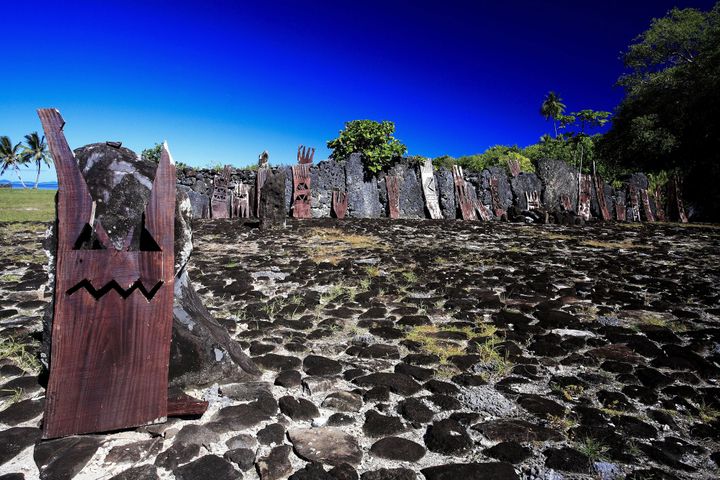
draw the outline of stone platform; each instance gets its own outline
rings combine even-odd
[[[8,224],[0,226],[0,334],[7,357],[0,364],[0,478],[209,479],[473,479],[718,478],[720,472],[720,227],[661,224],[604,224],[580,228],[448,221],[291,219],[285,229],[261,231],[253,224],[232,220],[195,221],[192,280],[207,306],[264,372],[260,382],[216,385],[187,392],[211,402],[203,418],[173,419],[166,424],[103,435],[89,435],[38,443],[44,393],[43,380],[32,374],[33,361],[17,352],[19,344],[38,349],[41,313],[48,298],[41,245],[45,224]]]

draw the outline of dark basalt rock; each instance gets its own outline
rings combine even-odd
[[[255,451],[248,448],[237,448],[226,451],[223,456],[226,459],[236,464],[241,471],[246,471],[252,468],[255,463]]]
[[[518,176],[510,179],[510,183],[512,194],[514,198],[514,203],[520,210],[528,210],[526,195],[536,191],[539,196],[542,192],[542,183],[536,174],[521,172]]]
[[[417,382],[407,375],[396,373],[390,373],[380,372],[356,378],[352,381],[360,386],[384,386],[388,388],[394,393],[406,396],[410,396],[418,392],[422,388]]]
[[[434,412],[419,399],[410,397],[400,402],[398,406],[398,410],[405,419],[414,423],[427,423],[431,421],[434,416]]]
[[[405,427],[399,417],[382,415],[374,410],[368,410],[365,415],[365,422],[363,426],[363,432],[370,437],[378,437],[397,434],[405,430]]]
[[[565,414],[565,408],[556,402],[538,395],[532,394],[528,394],[526,395],[521,395],[518,399],[518,404],[533,414],[543,417],[551,416],[560,417]]]
[[[280,398],[278,402],[281,412],[296,421],[311,421],[312,419],[320,416],[318,408],[311,402],[303,398],[297,399],[291,396],[285,396]]]
[[[114,447],[110,450],[105,458],[105,463],[137,463],[142,459],[156,455],[162,449],[163,443],[163,439],[159,437],[149,440],[139,441],[124,445]]]
[[[290,388],[299,387],[301,384],[301,373],[296,370],[284,370],[279,373],[275,380],[275,385],[281,386],[286,388]]]
[[[398,437],[386,437],[376,442],[371,446],[370,451],[375,456],[391,460],[415,462],[422,458],[426,454],[426,449],[422,446],[410,440]]]
[[[250,404],[243,404],[225,407],[218,411],[211,419],[215,422],[231,426],[234,430],[243,430],[254,426],[264,421],[269,420],[272,413],[265,411],[255,402]]]
[[[514,441],[502,442],[495,445],[494,446],[484,450],[483,453],[498,460],[508,462],[514,464],[520,463],[532,455],[532,450]]]
[[[562,435],[558,432],[554,430],[522,420],[508,419],[499,419],[477,424],[472,427],[472,429],[481,433],[486,437],[495,441],[514,441],[518,442],[541,441],[558,441],[563,439]]]
[[[455,219],[457,210],[455,196],[454,180],[451,171],[444,167],[442,167],[435,172],[435,177],[440,207],[442,214],[445,219]]]
[[[4,464],[16,456],[23,450],[36,442],[40,439],[41,432],[38,428],[22,427],[14,427],[0,432],[0,465]]]
[[[578,204],[577,175],[577,171],[567,163],[561,160],[554,160],[544,159],[537,162],[536,173],[543,185],[544,189],[542,193],[542,202],[547,210],[556,210],[560,208],[560,199],[561,195],[567,195],[573,210],[575,210]]]
[[[169,470],[173,470],[180,465],[187,463],[200,453],[200,445],[193,443],[189,444],[183,443],[174,443],[172,446],[158,455],[154,463],[157,466]]]
[[[422,469],[421,471],[426,480],[457,480],[461,479],[466,480],[520,480],[513,467],[509,463],[501,462],[489,462],[484,463],[450,464],[431,467]]]
[[[158,480],[157,467],[150,464],[147,464],[131,468],[120,473],[110,478],[110,480]]]
[[[357,218],[376,218],[384,216],[384,210],[379,199],[378,186],[376,176],[368,177],[365,173],[361,154],[353,153],[345,160],[346,184],[348,195],[348,205],[347,216]]]
[[[342,367],[340,363],[334,360],[322,356],[314,355],[309,355],[303,359],[303,369],[307,375],[317,375],[321,376],[338,374],[342,371]]]
[[[253,359],[257,365],[264,369],[277,371],[292,370],[297,370],[301,364],[301,360],[297,357],[281,355],[270,353]]]
[[[286,170],[280,168],[267,171],[266,180],[261,190],[261,196],[259,208],[260,222],[261,231],[276,228],[284,227],[288,216],[289,200],[289,193],[286,186],[289,180],[291,185],[292,179],[288,179]]]
[[[273,448],[268,455],[259,459],[256,464],[256,469],[261,480],[279,480],[287,478],[292,471],[292,466],[289,457],[292,450],[290,446],[284,445]]]
[[[425,218],[425,208],[424,197],[419,177],[419,173],[416,169],[406,165],[400,164],[398,169],[402,175],[399,192],[400,196],[400,214],[401,218]]]
[[[590,459],[582,453],[569,447],[563,447],[558,449],[554,448],[547,449],[543,452],[546,457],[545,465],[550,468],[575,473],[589,473],[590,467]]]
[[[362,459],[362,451],[358,444],[357,439],[341,430],[334,428],[323,427],[308,429],[290,429],[288,435],[295,451],[300,457],[312,462],[317,462],[337,466],[347,463],[351,465],[358,465]]]
[[[431,451],[448,455],[458,455],[464,453],[472,447],[472,440],[463,426],[457,421],[450,419],[446,419],[434,423],[428,427],[424,436],[424,440],[427,447]]]
[[[273,423],[275,424],[270,424],[265,427],[257,432],[257,438],[260,444],[268,445],[277,444],[279,445],[283,443],[285,435],[285,427],[278,423]]]
[[[73,478],[88,462],[93,456],[101,444],[101,437],[76,436],[43,442],[36,445],[33,456],[35,462],[40,472],[40,480],[56,480]]]
[[[236,471],[231,464],[219,456],[213,455],[206,455],[198,459],[174,470],[173,473],[177,480],[200,480],[204,479],[221,480],[238,480],[242,478],[242,474]]]
[[[393,469],[383,468],[378,470],[370,471],[363,473],[360,478],[362,480],[416,480],[416,473],[412,470],[405,468],[391,468]]]
[[[14,426],[32,419],[42,414],[44,407],[45,399],[39,400],[23,400],[12,404],[4,410],[0,412],[0,422],[10,426]]]

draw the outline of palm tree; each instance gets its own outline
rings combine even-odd
[[[557,121],[564,113],[566,105],[562,103],[562,99],[554,92],[550,91],[545,97],[540,110],[541,115],[547,120],[552,118],[556,137],[558,136],[557,125]]]
[[[48,153],[44,136],[40,137],[36,131],[28,135],[25,135],[26,145],[21,155],[21,157],[25,163],[29,163],[34,162],[37,166],[37,173],[34,188],[38,189],[39,177],[42,163],[44,162],[47,166],[50,166],[51,158]]]
[[[20,174],[19,166],[26,164],[19,153],[22,143],[20,142],[13,146],[8,136],[2,136],[0,139],[0,160],[2,163],[2,168],[0,171],[1,176],[8,168],[12,167],[16,172],[23,188],[27,188]]]

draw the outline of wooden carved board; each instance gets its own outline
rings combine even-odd
[[[641,201],[642,202],[643,212],[646,221],[650,222],[654,222],[655,218],[651,208],[648,194],[647,190],[643,189],[639,189]]]
[[[298,146],[297,158],[298,164],[311,164],[313,161],[315,151],[315,147],[306,147],[302,145]]]
[[[624,199],[619,196],[615,200],[615,205],[616,219],[619,221],[626,221],[626,207]]]
[[[671,218],[676,219],[682,223],[687,223],[688,219],[685,211],[681,193],[681,183],[676,175],[669,184],[669,201],[671,208]]]
[[[594,183],[598,204],[602,219],[605,221],[611,220],[611,216],[607,205],[604,188],[604,183],[602,179],[599,175],[594,175]]]
[[[456,197],[460,208],[462,219],[467,220],[476,220],[477,218],[475,213],[476,207],[475,203],[470,196],[468,189],[471,188],[464,179],[462,167],[455,165],[453,167],[453,175]]]
[[[655,190],[651,196],[652,201],[654,201],[656,208],[656,216],[658,221],[662,222],[666,222],[665,208],[666,208],[663,195],[662,194],[661,187],[658,186]]]
[[[569,211],[572,210],[571,200],[570,200],[569,196],[565,194],[561,194],[559,198],[561,209],[565,211]]]
[[[590,219],[591,215],[590,211],[591,193],[592,185],[591,180],[591,176],[586,174],[580,174],[579,182],[578,211],[578,215],[586,221]]]
[[[257,170],[256,181],[255,194],[256,198],[255,207],[255,215],[258,219],[260,216],[260,211],[261,191],[264,184],[266,180],[267,176],[268,169],[265,167],[261,167]]]
[[[538,191],[533,191],[531,192],[525,192],[526,203],[527,205],[527,210],[536,210],[540,209],[541,204],[540,203],[540,196]]]
[[[229,218],[228,205],[228,189],[230,177],[229,167],[225,166],[222,174],[215,176],[213,183],[214,187],[211,199],[211,212],[212,218]]]
[[[344,219],[347,211],[348,201],[347,192],[337,190],[332,191],[332,208],[336,218],[340,219]]]
[[[116,251],[100,222],[94,220],[94,203],[62,130],[64,122],[57,109],[40,109],[39,114],[56,168],[58,179],[57,259],[50,370],[43,425],[43,438],[116,430],[163,421],[168,413],[168,367],[173,314],[175,185],[176,177],[174,162],[164,144],[145,215],[141,242],[141,251],[128,251],[129,244]],[[96,249],[76,249],[88,232],[93,232],[101,247]]]
[[[631,209],[631,218],[628,220],[635,222],[641,222],[639,207],[639,197],[637,189],[634,185],[630,185],[629,190],[629,197]]]
[[[389,217],[393,219],[397,219],[400,215],[400,204],[399,181],[400,180],[398,176],[390,175],[386,177],[386,185],[388,200]]]
[[[493,175],[490,179],[490,185],[491,199],[494,212],[496,217],[500,217],[506,213],[501,204],[499,197],[498,178]]]
[[[294,218],[311,218],[311,189],[310,164],[307,163],[292,166],[293,178],[293,197],[292,214]]]
[[[432,163],[430,159],[426,159],[423,164],[420,165],[420,172],[423,191],[425,198],[426,206],[432,219],[442,219],[443,217],[439,205],[436,182]]]
[[[479,200],[481,199],[476,199],[474,205],[475,205],[475,209],[477,213],[482,221],[488,221],[492,220],[492,212]]]
[[[512,176],[512,177],[516,177],[520,174],[521,170],[520,164],[518,160],[513,158],[508,158],[507,161],[508,168]]]
[[[233,216],[241,218],[248,218],[250,213],[250,185],[242,183],[235,186],[235,192],[233,202]]]

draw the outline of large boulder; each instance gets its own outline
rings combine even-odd
[[[481,176],[482,200],[485,205],[493,207],[490,186],[491,178],[497,178],[498,199],[500,203],[499,207],[506,211],[513,203],[513,195],[506,171],[504,167],[492,167],[482,171]]]
[[[260,229],[267,229],[285,225],[289,205],[287,201],[287,172],[291,169],[282,167],[275,170],[269,170],[264,184],[261,190],[259,210],[260,224]]]
[[[341,191],[346,191],[346,181],[344,166],[333,160],[326,160],[319,163],[311,168],[311,209],[313,217],[330,217],[332,209],[332,193],[334,189]]]
[[[540,196],[542,192],[542,183],[536,174],[532,173],[527,173],[521,172],[518,176],[514,177],[510,181],[510,183],[515,205],[522,210],[528,210],[526,194],[529,195],[533,192],[537,192]]]
[[[192,251],[192,206],[185,188],[178,188],[177,193],[175,219],[175,298],[170,364],[170,384],[176,386],[199,386],[222,380],[242,381],[260,376],[260,372],[223,327],[210,315],[189,281],[187,267]],[[141,231],[143,213],[150,194],[157,164],[141,157],[128,149],[101,143],[75,149],[75,155],[92,197],[96,202],[96,218],[101,220],[113,245],[122,245],[131,230]],[[52,303],[45,312],[42,357],[47,367],[50,352],[53,309]],[[54,225],[45,245],[50,261],[50,289],[54,289],[56,241]],[[134,235],[129,249],[138,249],[140,235]]]
[[[540,179],[543,185],[542,202],[548,210],[556,210],[560,209],[561,203],[560,199],[562,195],[567,195],[573,211],[576,207],[578,202],[578,171],[567,163],[561,160],[542,159],[538,161],[536,171],[537,175]]]
[[[424,196],[417,169],[406,164],[402,164],[397,166],[396,173],[401,177],[399,193],[400,195],[400,218],[425,218],[425,203]]]
[[[368,175],[364,170],[361,154],[354,153],[349,156],[345,163],[346,183],[348,194],[348,207],[347,216],[357,218],[377,218],[383,216],[384,210],[381,202],[380,204],[377,177]]]
[[[457,207],[455,198],[454,183],[454,179],[451,171],[444,167],[442,167],[435,172],[435,176],[440,206],[444,219],[453,219],[457,217]]]
[[[190,187],[180,183],[177,187],[178,191],[184,192],[190,203],[190,208],[191,218],[205,218],[209,216],[210,204],[210,199],[206,194],[197,192]]]

